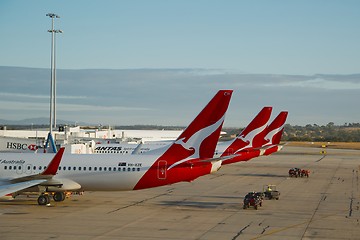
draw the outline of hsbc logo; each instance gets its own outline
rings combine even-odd
[[[38,148],[38,146],[34,144],[30,144],[28,147],[28,149],[32,151],[36,151]]]
[[[6,148],[9,149],[21,150],[25,150],[30,149],[28,150],[34,151],[38,149],[38,148],[35,144],[31,144],[29,145],[25,143],[19,143],[11,142],[7,142],[7,144]]]

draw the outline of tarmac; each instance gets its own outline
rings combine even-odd
[[[360,191],[359,186],[360,150],[335,150],[327,149],[327,155],[321,155],[319,148],[285,147],[281,152],[268,156],[259,157],[250,161],[223,166],[217,173],[202,177],[190,183],[181,183],[152,189],[124,192],[86,192],[82,195],[75,195],[60,203],[52,201],[50,206],[37,206],[36,197],[20,197],[10,201],[0,200],[0,239],[123,239],[127,240],[142,239],[150,240],[159,239],[212,239],[220,240],[255,239],[360,239]],[[254,208],[244,209],[242,204],[244,196],[250,191],[262,191],[265,184],[275,184],[281,194],[279,200],[264,200],[263,206],[256,210]],[[287,171],[294,166],[312,171],[309,178],[290,178]]]

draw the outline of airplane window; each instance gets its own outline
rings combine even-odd
[[[61,170],[61,166],[59,166],[58,170]]]
[[[132,171],[135,171],[135,168],[132,168]]]
[[[7,170],[7,166],[4,166],[4,170]]]
[[[76,167],[73,167],[74,172],[76,169]]]
[[[129,171],[132,169],[129,167],[128,170]]]
[[[140,171],[140,168],[137,168],[137,171]]]
[[[36,170],[36,166],[35,167],[34,165],[33,170]]]
[[[116,167],[115,168],[114,166],[113,171],[116,171]]]
[[[9,170],[13,169],[12,168],[12,166],[9,166]]]
[[[84,167],[83,170],[86,171],[86,167]]]
[[[126,171],[126,168],[124,166],[123,171]]]
[[[108,170],[106,169],[108,168],[104,167],[104,171]]]
[[[94,171],[97,171],[97,167],[94,167]]]
[[[64,165],[63,170],[66,170],[66,167]]]
[[[48,166],[44,166],[44,169],[48,168],[46,167]]]
[[[68,167],[68,170],[71,170],[71,167]]]
[[[89,167],[89,171],[93,170],[92,169],[92,167]]]
[[[43,169],[41,168],[43,167],[39,166],[39,170]]]
[[[79,167],[78,170],[81,171],[81,167]]]
[[[14,166],[14,170],[16,170],[16,166]]]
[[[32,168],[29,166],[26,168],[29,170]]]
[[[20,165],[18,169],[21,170],[22,168]]]
[[[99,167],[99,171],[102,171],[102,167]]]
[[[121,171],[121,168],[119,166],[118,171]]]

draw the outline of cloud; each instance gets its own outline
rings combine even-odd
[[[299,81],[295,81],[281,82],[277,84],[266,84],[263,86],[270,87],[292,87],[299,88],[297,87],[306,88],[315,88],[329,90],[349,90],[360,89],[360,82],[354,82],[338,81],[328,80],[320,78],[314,78],[316,79],[303,80]]]
[[[186,125],[192,120],[219,89],[233,89],[234,93],[225,122],[226,126],[245,126],[263,106],[274,106],[274,114],[284,110],[289,110],[289,123],[303,125],[310,123],[325,124],[332,121],[341,124],[348,122],[358,122],[360,118],[360,112],[356,111],[360,92],[360,74],[346,75],[316,75],[312,76],[302,75],[244,74],[226,70],[213,69],[135,69],[113,70],[65,70],[59,69],[57,77],[58,83],[57,115],[59,119],[90,123],[97,122],[124,125],[143,124]],[[7,119],[11,118],[20,119],[35,117],[47,117],[49,113],[49,86],[47,69],[40,69],[12,68],[0,67],[0,80],[2,84],[0,95],[0,104],[1,118]],[[8,81],[3,77],[5,71],[12,81]],[[30,85],[24,85],[28,82],[23,79],[33,79]],[[23,84],[14,84],[19,82]]]

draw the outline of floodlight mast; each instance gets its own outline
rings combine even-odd
[[[58,33],[62,33],[62,31],[60,30],[54,30],[54,19],[56,18],[60,18],[60,16],[56,14],[52,13],[45,14],[52,19],[52,26],[51,30],[47,30],[52,34],[51,39],[51,74],[50,95],[50,123],[49,130],[52,135],[52,132],[53,128],[56,128],[56,76],[55,55],[55,34]]]
[[[57,86],[56,77],[56,36],[54,39],[54,72],[53,76],[54,80],[54,100],[53,116],[54,118],[53,127],[55,130],[57,126],[56,121],[56,116],[57,110],[56,112],[57,106],[57,102],[56,104],[57,98],[56,99],[57,94],[56,87]],[[60,30],[54,30],[54,33],[61,33],[64,31]]]

